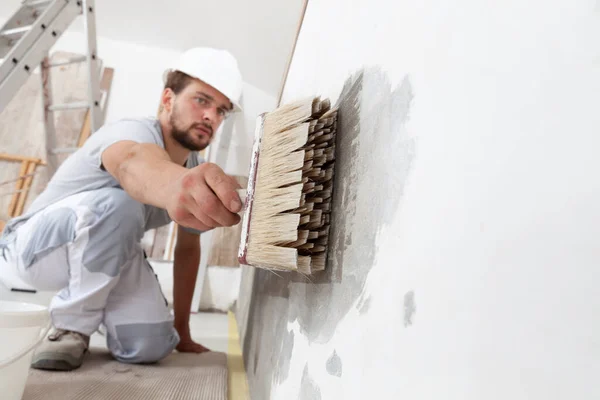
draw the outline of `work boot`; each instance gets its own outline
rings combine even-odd
[[[61,329],[54,328],[53,330],[36,349],[33,356],[31,367],[38,369],[48,370],[69,371],[80,367],[83,361],[83,358],[89,347],[90,337],[77,332]]]

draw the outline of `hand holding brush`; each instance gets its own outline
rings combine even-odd
[[[240,217],[237,213],[241,211],[243,204],[237,191],[241,189],[236,179],[228,175],[216,164],[206,163],[189,170],[175,181],[167,202],[167,210],[172,219],[178,224],[202,231],[210,230],[216,227],[231,226],[240,222]]]

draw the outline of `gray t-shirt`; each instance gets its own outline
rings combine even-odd
[[[126,119],[104,125],[87,140],[85,144],[62,163],[51,179],[46,188],[33,202],[25,214],[8,222],[5,229],[5,233],[9,231],[19,223],[26,220],[37,212],[54,203],[72,195],[83,192],[109,187],[121,187],[111,174],[101,168],[101,155],[105,149],[116,142],[125,140],[143,143],[151,143],[165,148],[159,121],[154,118],[142,118],[140,119]],[[145,205],[146,211],[146,229],[152,229],[169,223],[171,220],[166,211],[153,206]],[[192,168],[204,162],[196,152],[192,152],[184,165],[188,168]],[[192,232],[199,233],[190,229],[185,229]]]

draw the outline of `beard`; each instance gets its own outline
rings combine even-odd
[[[181,124],[177,107],[174,108],[170,118],[171,132],[172,137],[183,147],[191,151],[200,151],[205,149],[210,143],[213,132],[212,126],[207,123],[192,123],[187,128]],[[206,128],[210,133],[210,137],[201,143],[197,143],[197,135],[192,130],[202,127]]]

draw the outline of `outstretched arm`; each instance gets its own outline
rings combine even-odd
[[[140,202],[166,209],[172,219],[178,224],[203,231],[220,226],[231,226],[237,224],[241,218],[236,214],[241,209],[242,205],[236,190],[239,186],[233,177],[228,176],[216,164],[206,163],[190,169],[173,163],[164,149],[154,144],[133,142],[124,140],[109,146],[102,154],[102,165],[120,184],[127,193]]]

